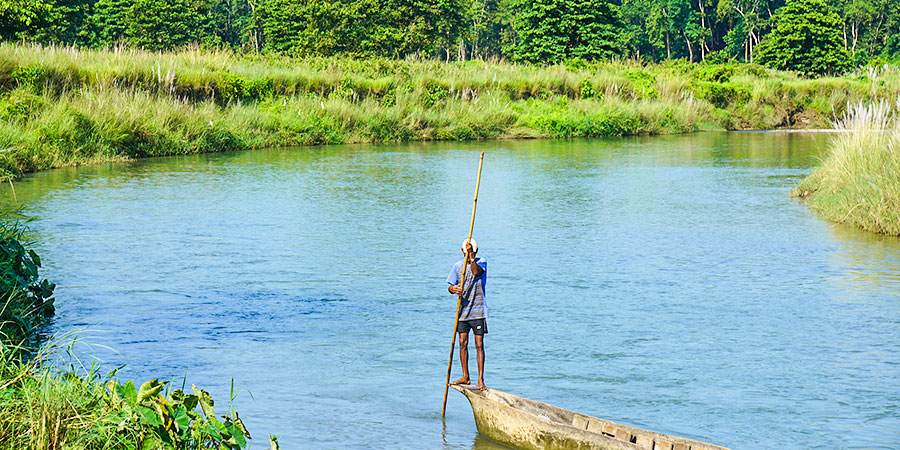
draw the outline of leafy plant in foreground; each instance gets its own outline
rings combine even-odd
[[[110,381],[107,386],[112,398],[112,407],[117,410],[115,418],[120,421],[120,428],[135,426],[140,429],[144,448],[154,448],[195,449],[218,448],[232,450],[244,449],[247,445],[247,440],[250,436],[236,412],[232,410],[230,414],[221,416],[225,420],[221,421],[215,416],[213,408],[214,402],[209,393],[192,385],[193,393],[187,394],[180,389],[175,389],[165,397],[160,394],[166,383],[155,379],[143,383],[137,391],[133,382],[129,381],[123,385]],[[199,406],[200,412],[195,411]]]
[[[54,314],[53,295],[55,284],[50,283],[45,279],[41,280],[38,271],[41,264],[40,258],[34,250],[26,248],[24,241],[24,229],[21,222],[3,216],[0,220],[0,341],[8,344],[17,345],[26,340],[34,337],[35,330]]]

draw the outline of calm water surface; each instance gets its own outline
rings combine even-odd
[[[475,234],[489,263],[490,333],[486,340],[488,386],[623,423],[742,449],[777,448],[900,448],[900,241],[826,223],[786,193],[822,155],[828,136],[753,133],[708,133],[686,136],[608,140],[457,143],[283,149],[160,159],[39,173],[15,184],[17,196],[31,216],[46,276],[59,284],[55,333],[80,332],[79,351],[100,357],[108,369],[126,363],[120,377],[140,381],[158,377],[184,379],[210,390],[224,409],[232,380],[241,392],[234,402],[254,437],[251,448],[265,448],[268,434],[278,435],[284,448],[486,449],[500,447],[477,435],[467,400],[451,390],[446,423],[439,418],[455,301],[444,281],[467,231],[478,151],[486,152]],[[12,201],[6,185],[0,199]]]

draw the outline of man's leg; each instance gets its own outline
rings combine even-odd
[[[462,370],[462,377],[450,384],[470,384],[470,377],[468,367],[468,351],[467,347],[468,341],[468,331],[464,333],[459,333],[459,353]]]
[[[479,375],[478,380],[478,389],[483,390],[487,389],[484,383],[484,362],[485,358],[483,344],[483,335],[476,334],[474,337],[477,355],[477,362]]]

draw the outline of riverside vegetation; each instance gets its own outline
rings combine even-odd
[[[792,195],[806,198],[809,204],[829,220],[841,223],[848,223],[869,231],[900,236],[900,122],[897,115],[900,110],[900,98],[893,106],[886,102],[852,105],[845,113],[843,117],[835,122],[835,128],[845,131],[832,139],[829,154],[818,168],[792,190]]]
[[[142,157],[278,146],[364,142],[514,138],[556,138],[678,133],[710,129],[827,128],[832,117],[843,114],[846,104],[896,98],[900,93],[900,75],[892,67],[863,69],[847,76],[809,79],[751,64],[696,64],[674,61],[657,64],[623,60],[588,62],[577,59],[550,67],[479,61],[446,63],[432,60],[356,59],[321,57],[294,59],[191,48],[168,53],[153,53],[132,49],[94,50],[0,43],[0,179],[11,179],[29,171]]]
[[[67,367],[58,354],[67,349],[57,341],[42,339],[40,331],[53,314],[53,284],[39,278],[40,257],[28,245],[22,223],[13,212],[0,210],[0,295],[3,299],[0,314],[0,450],[35,449],[213,449],[236,450],[246,448],[249,435],[237,413],[230,409],[228,415],[216,416],[210,394],[191,385],[191,393],[185,393],[183,388],[169,390],[169,383],[153,379],[137,387],[133,382],[119,383],[115,378],[115,372],[103,377],[95,366],[84,368],[75,357]],[[277,449],[277,439],[271,437],[271,448]]]

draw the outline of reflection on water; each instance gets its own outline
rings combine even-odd
[[[455,300],[446,294],[444,279],[467,227],[478,151],[486,151],[475,236],[491,265],[489,291],[491,333],[486,340],[489,387],[647,429],[740,448],[897,448],[900,444],[900,241],[826,223],[786,193],[822,155],[827,135],[743,133],[701,133],[696,135],[572,141],[523,141],[297,148],[165,158],[39,173],[15,184],[33,224],[47,277],[59,283],[56,332],[89,328],[82,336],[110,369],[127,362],[121,376],[141,380],[166,376],[206,386],[217,398],[227,398],[231,380],[244,392],[234,402],[254,436],[278,435],[284,448],[503,448],[477,435],[468,401],[451,391],[446,421],[439,416]],[[0,201],[13,201],[9,186],[2,186]]]

